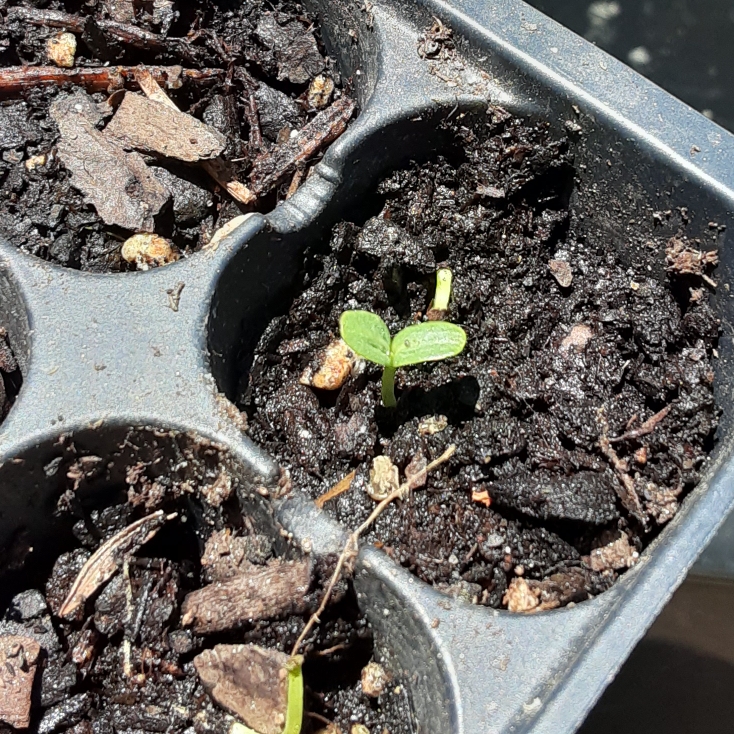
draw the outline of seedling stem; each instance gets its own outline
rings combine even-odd
[[[442,268],[437,271],[437,280],[435,296],[432,308],[438,311],[444,311],[448,310],[450,296],[452,283],[452,273],[450,269],[446,268]]]

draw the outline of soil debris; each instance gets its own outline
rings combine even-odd
[[[49,39],[47,43],[47,52],[49,60],[57,66],[64,68],[72,68],[74,65],[77,46],[76,41],[76,37],[70,33],[62,32]]]
[[[294,84],[303,84],[315,77],[325,68],[324,59],[318,49],[315,37],[307,25],[298,20],[290,20],[280,14],[264,12],[254,32],[262,44],[273,53],[277,66],[277,77],[279,81],[287,80]]]
[[[390,682],[391,678],[383,667],[376,662],[372,661],[363,668],[361,675],[361,681],[362,689],[366,695],[371,697],[376,698],[383,694]]]
[[[706,283],[715,288],[717,284],[704,272],[718,264],[719,258],[717,250],[704,252],[689,245],[686,238],[674,237],[669,240],[666,247],[666,258],[668,270],[678,275],[692,275],[701,277]]]
[[[128,238],[123,244],[121,251],[123,259],[130,263],[135,263],[139,270],[145,270],[165,265],[178,260],[178,254],[173,247],[171,242],[164,238],[152,233],[141,233]]]
[[[196,162],[216,158],[224,149],[227,143],[226,138],[217,131],[191,116],[172,107],[128,91],[124,97],[116,113],[106,127],[104,133],[107,138],[119,142],[123,147],[149,154],[156,154],[187,162]]]
[[[137,231],[154,231],[155,217],[169,200],[170,194],[151,172],[142,157],[136,153],[127,153],[97,130],[95,124],[100,116],[93,101],[81,93],[58,99],[51,107],[50,113],[59,128],[58,156],[71,173],[73,186],[82,192],[106,223]]]
[[[563,288],[568,288],[572,285],[573,279],[573,272],[569,263],[563,260],[551,259],[548,264],[549,269],[559,285]]]
[[[122,565],[123,561],[155,536],[165,522],[176,515],[167,516],[161,509],[152,514],[135,521],[114,535],[97,549],[81,569],[68,594],[58,611],[58,616],[62,618],[70,618],[83,606],[84,602],[94,594],[104,582],[110,579]]]
[[[369,474],[369,482],[367,486],[367,492],[372,499],[379,502],[383,500],[393,492],[397,490],[400,484],[399,479],[399,471],[388,456],[377,456],[372,462]]]
[[[39,643],[32,638],[16,635],[0,635],[0,721],[18,729],[25,729],[30,725],[30,718],[32,691],[37,667],[37,663],[41,650]]]
[[[627,535],[623,534],[620,538],[604,546],[591,551],[587,564],[592,570],[597,571],[616,570],[630,568],[639,560],[639,553],[631,546]]]
[[[260,734],[282,734],[287,704],[287,682],[286,665],[289,659],[285,653],[252,645],[219,645],[194,657],[194,665],[203,685],[216,702],[239,718],[249,727]]]
[[[531,588],[527,581],[522,578],[515,578],[510,581],[509,586],[503,598],[503,603],[510,612],[527,612],[536,610],[540,603],[539,598],[539,592]]]
[[[587,324],[578,324],[573,326],[569,334],[562,341],[559,348],[559,352],[569,352],[582,353],[593,336],[593,331]]]
[[[251,567],[226,581],[219,581],[192,592],[186,596],[181,609],[183,626],[191,626],[196,634],[207,634],[235,629],[254,620],[264,620],[288,613],[302,613],[307,607],[306,596],[312,581],[312,570],[309,561],[286,561],[275,559],[260,567]]]
[[[339,339],[330,343],[318,356],[314,363],[305,369],[300,378],[301,384],[313,386],[314,388],[326,390],[336,390],[341,388],[351,373],[356,359],[355,355],[349,348],[343,340]]]

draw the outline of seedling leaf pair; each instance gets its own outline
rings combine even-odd
[[[362,310],[345,311],[340,318],[340,329],[342,338],[352,350],[360,356],[384,367],[382,382],[382,398],[386,407],[394,407],[396,403],[394,392],[394,373],[397,368],[432,361],[437,361],[458,355],[463,349],[466,343],[466,334],[462,328],[454,324],[441,321],[430,321],[409,326],[399,332],[391,339],[387,325],[378,315]]]

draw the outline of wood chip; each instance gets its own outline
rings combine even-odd
[[[307,606],[305,597],[311,582],[311,568],[308,560],[286,561],[278,559],[270,562],[265,566],[256,566],[228,581],[211,584],[188,594],[182,605],[182,625],[192,627],[197,634],[204,634],[235,629],[248,622],[255,620],[267,619],[287,613],[302,613]]]
[[[220,644],[210,650],[206,650],[194,658],[194,665],[204,687],[212,698],[222,707],[239,718],[249,727],[260,734],[282,734],[285,721],[288,687],[286,665],[289,659],[285,653],[252,645],[228,645]]]
[[[250,174],[250,188],[256,196],[262,196],[270,191],[288,176],[292,176],[298,166],[304,163],[343,133],[356,108],[356,103],[349,97],[343,96],[328,108],[318,114],[294,136],[284,143],[275,145],[270,151],[256,159]]]
[[[17,729],[26,729],[30,723],[31,700],[37,662],[41,648],[37,641],[26,636],[10,635],[1,635],[0,640],[0,721]]]
[[[121,566],[124,560],[153,538],[167,520],[175,518],[175,514],[167,516],[160,510],[131,524],[113,536],[99,547],[83,566],[58,612],[58,617],[71,618],[85,601],[97,591],[101,585],[111,578]]]
[[[223,188],[236,200],[244,204],[249,204],[254,202],[256,198],[247,186],[236,180],[230,163],[221,157],[201,162],[204,170]],[[175,104],[168,96],[150,72],[144,68],[140,68],[136,73],[136,79],[142,90],[148,98],[165,106],[172,110],[179,111]],[[222,229],[220,229],[209,244],[211,247]],[[240,215],[245,217],[249,215]]]
[[[599,446],[602,453],[612,466],[619,480],[615,488],[625,509],[646,527],[648,520],[643,508],[633,479],[630,475],[627,462],[621,460],[612,446],[608,434],[609,427],[603,408],[597,411],[597,421],[601,430],[599,440]]]
[[[0,98],[13,97],[35,88],[44,86],[63,87],[68,84],[78,85],[90,93],[101,92],[109,93],[126,86],[136,87],[134,80],[137,67],[126,67],[118,66],[65,69],[52,66],[17,66],[0,69]],[[186,84],[194,84],[200,86],[209,86],[222,79],[225,72],[220,69],[185,69],[175,65],[147,67],[147,69],[159,83],[170,89],[177,89]]]
[[[226,147],[226,138],[216,130],[193,117],[170,106],[138,94],[128,92],[104,132],[106,137],[118,141],[127,148],[146,153],[154,153],[187,162],[196,162],[216,158]]]
[[[356,474],[356,470],[353,470],[344,477],[325,493],[316,499],[315,502],[316,506],[321,509],[325,503],[335,498],[349,490]]]
[[[71,184],[81,191],[106,223],[139,232],[152,231],[154,227],[154,218],[168,201],[171,195],[148,168],[142,156],[136,153],[128,153],[97,130],[92,115],[93,102],[79,92],[59,99],[51,105],[50,112],[60,131],[58,146],[59,159],[72,174]]]
[[[490,507],[492,502],[491,498],[487,490],[472,490],[472,501],[482,504],[486,507]]]

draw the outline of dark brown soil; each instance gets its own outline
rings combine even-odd
[[[20,390],[22,382],[22,377],[18,363],[11,347],[10,346],[6,329],[0,327],[0,420],[5,418],[16,398]]]
[[[203,247],[219,227],[244,211],[269,211],[280,200],[297,189],[334,135],[310,131],[314,141],[302,158],[292,163],[293,135],[344,98],[342,80],[332,58],[326,54],[317,23],[299,3],[284,0],[272,3],[206,0],[147,3],[106,0],[85,4],[75,0],[26,5],[12,0],[0,6],[0,132],[0,235],[29,253],[69,267],[100,272],[126,270],[136,267],[121,258],[121,244],[135,232],[104,221],[89,200],[72,185],[74,178],[58,156],[59,130],[48,111],[56,99],[82,88],[73,83],[31,84],[21,91],[13,89],[6,73],[27,64],[26,76],[42,65],[62,74],[47,58],[47,41],[64,30],[71,30],[78,41],[73,70],[100,69],[107,74],[118,65],[133,68],[139,64],[172,67],[210,74],[208,82],[184,78],[180,88],[166,90],[177,106],[222,133],[228,142],[222,155],[236,178],[258,194],[252,204],[237,203],[195,163],[190,165],[162,156],[145,155],[151,171],[172,195],[155,219],[154,232],[174,243],[177,252],[185,255]],[[94,101],[103,104],[122,83],[118,77],[92,94]],[[71,21],[42,24],[45,12],[69,13]],[[102,130],[120,97],[119,93],[95,125]],[[134,39],[144,31],[155,39],[142,45]],[[124,85],[129,91],[138,89],[130,77]]]
[[[223,470],[216,462],[216,452],[206,446],[199,452],[183,451],[190,464],[204,456],[209,468],[203,469],[199,488],[171,476],[153,476],[149,464],[139,463],[128,468],[126,489],[107,488],[100,496],[114,503],[97,507],[73,488],[105,463],[97,457],[86,456],[71,465],[55,463],[54,469],[70,485],[57,505],[60,522],[78,516],[69,540],[55,539],[69,549],[47,561],[38,586],[15,594],[0,620],[0,642],[11,636],[31,637],[42,647],[32,691],[31,732],[72,731],[77,734],[118,731],[228,733],[235,719],[220,707],[203,688],[192,661],[199,653],[218,644],[251,643],[289,653],[311,612],[315,610],[335,559],[314,559],[313,581],[305,600],[294,600],[306,611],[258,621],[242,620],[236,628],[214,634],[197,634],[182,624],[181,606],[186,594],[211,582],[215,564],[201,564],[206,542],[215,532],[235,538],[246,551],[239,570],[262,569],[278,557],[300,560],[302,553],[260,526],[255,513],[244,512],[234,494],[215,507],[206,500],[214,496],[208,490]],[[365,618],[359,612],[351,585],[342,580],[320,623],[306,641],[304,672],[306,703],[303,731],[308,734],[323,729],[325,718],[347,732],[353,722],[362,722],[370,731],[409,734],[414,731],[410,703],[399,681],[393,681],[377,699],[363,693],[359,673],[373,658],[372,632]],[[127,570],[123,564],[69,620],[60,618],[60,609],[84,563],[100,545],[137,520],[161,509],[178,514],[135,554],[126,554]],[[6,601],[15,589],[27,588],[29,572],[1,577],[2,593]],[[39,564],[31,559],[31,576]],[[231,561],[225,555],[220,571]],[[0,732],[4,730],[0,707]]]
[[[379,184],[380,214],[359,225],[346,221],[335,226],[329,246],[315,247],[307,256],[301,290],[285,315],[270,322],[257,347],[243,401],[250,418],[250,435],[290,470],[295,488],[317,498],[353,470],[357,473],[350,489],[324,506],[344,524],[355,528],[376,505],[366,492],[372,457],[386,454],[402,472],[415,457],[431,460],[455,443],[456,454],[405,501],[391,506],[378,520],[368,538],[425,581],[492,607],[548,608],[588,598],[608,588],[674,514],[679,503],[696,484],[712,445],[718,414],[712,391],[714,355],[720,326],[707,301],[715,255],[684,234],[650,240],[628,264],[606,243],[588,242],[572,228],[569,210],[575,176],[568,141],[553,138],[544,124],[526,124],[497,109],[473,130],[454,127],[454,148],[439,159],[398,171]],[[397,370],[398,409],[386,410],[380,402],[380,369],[371,363],[355,368],[341,389],[330,392],[301,384],[303,370],[317,362],[320,350],[338,335],[338,317],[345,309],[365,309],[381,315],[392,333],[423,318],[434,293],[436,267],[450,267],[455,278],[448,320],[464,326],[469,338],[465,351],[456,359]],[[529,605],[506,591],[523,592],[521,577],[533,596]],[[440,415],[446,428],[431,433],[426,426]]]

